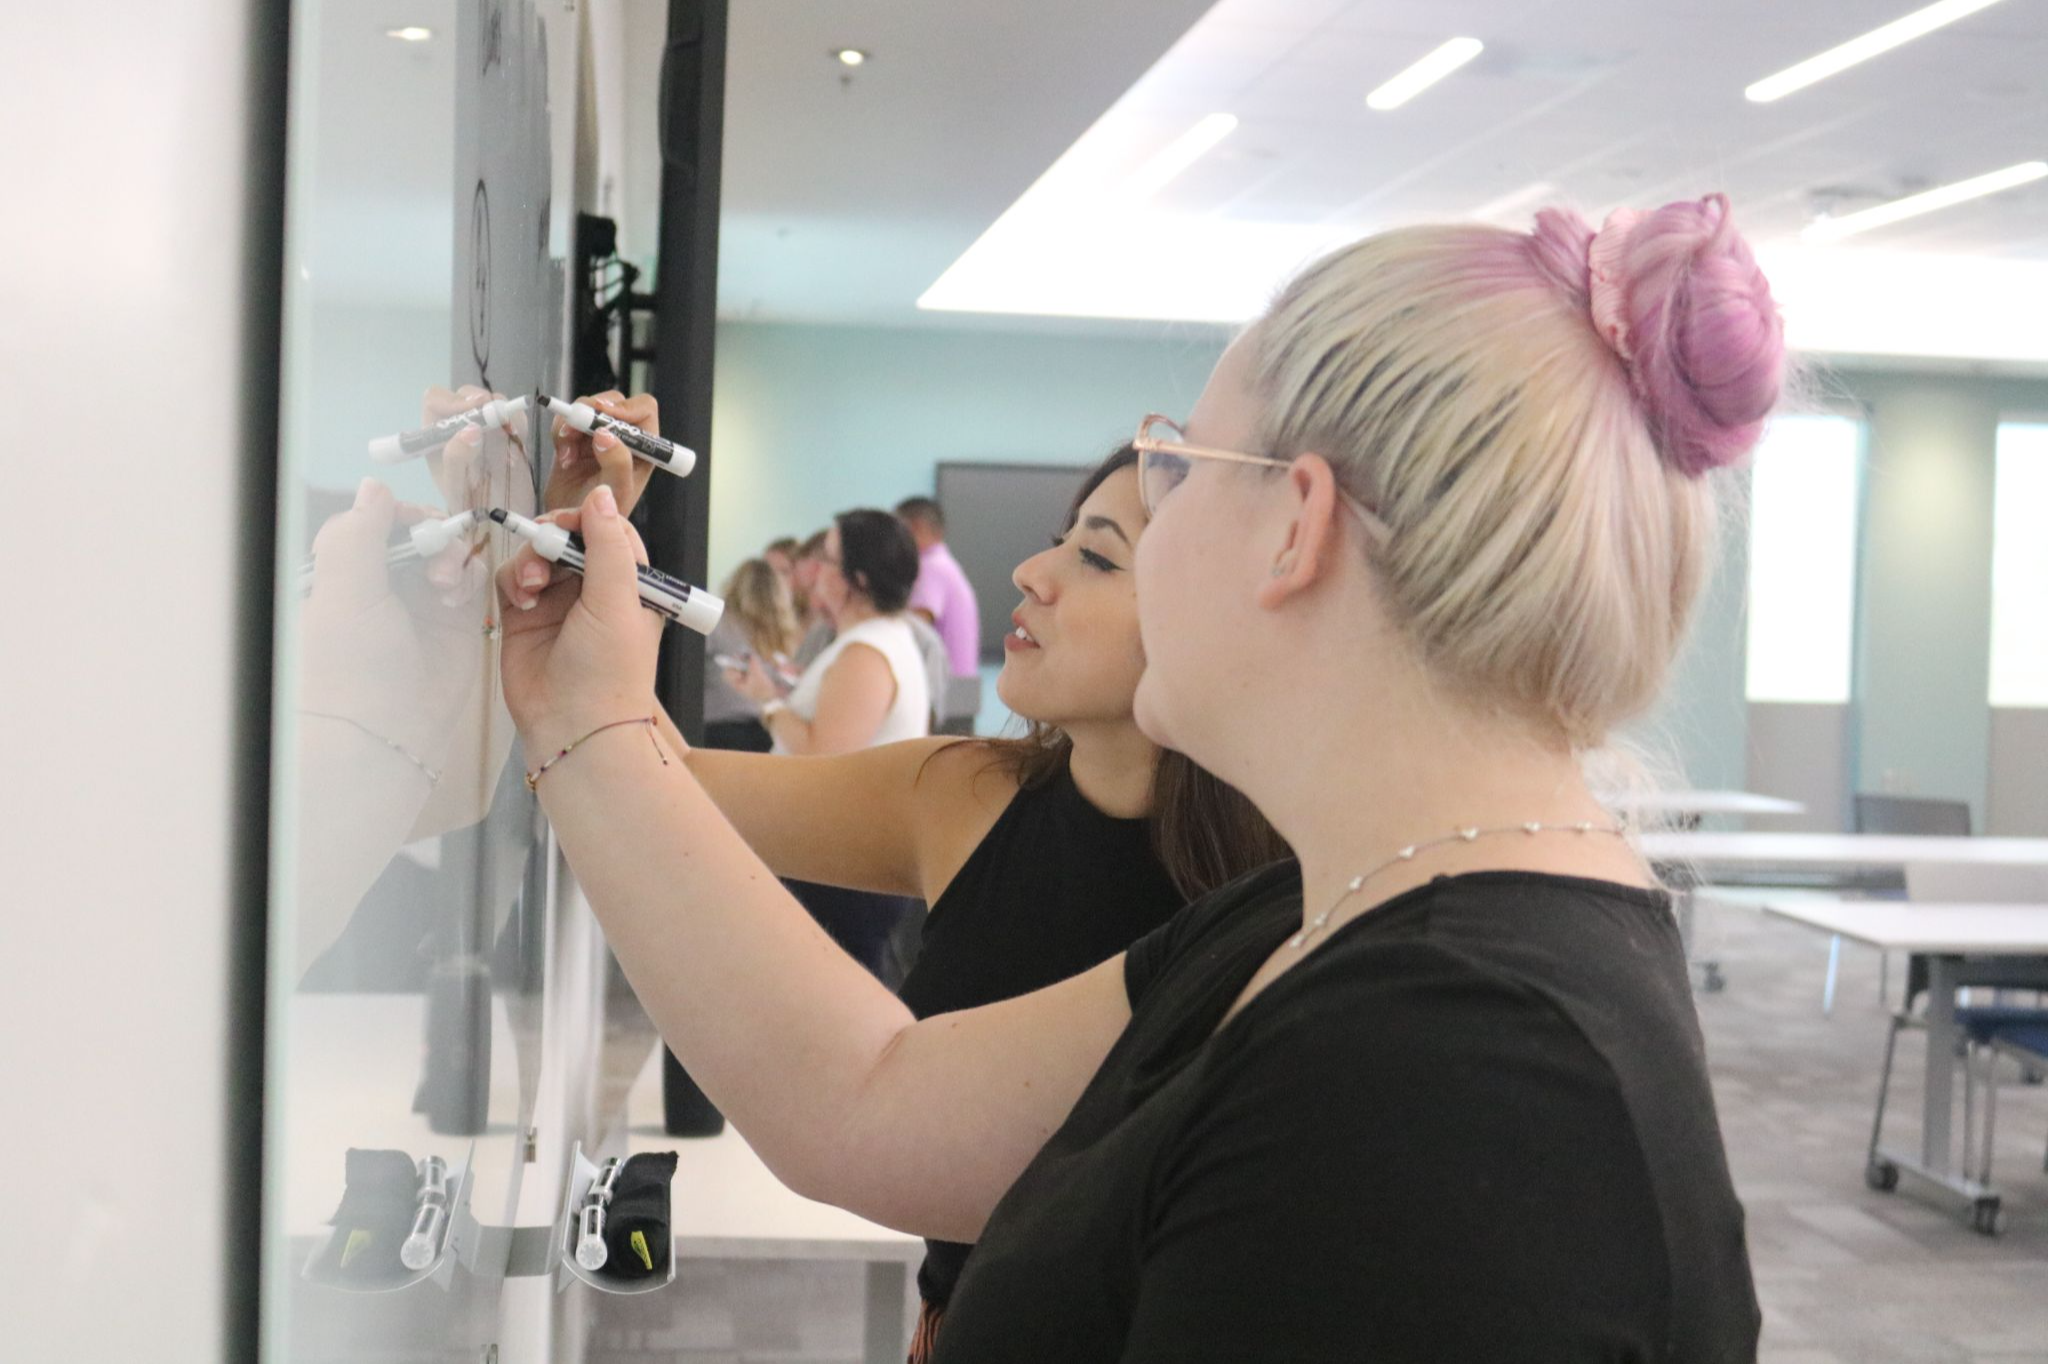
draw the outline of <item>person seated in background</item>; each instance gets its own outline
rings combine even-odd
[[[910,599],[910,609],[932,624],[946,644],[952,676],[964,678],[979,676],[980,624],[978,604],[966,574],[945,543],[945,527],[941,508],[932,498],[916,496],[899,503],[895,511],[914,539],[919,557],[919,575]]]
[[[727,579],[720,591],[726,605],[722,619],[708,638],[706,649],[710,664],[705,670],[704,748],[767,753],[774,741],[760,718],[760,705],[735,689],[720,660],[761,660],[771,677],[781,674],[798,643],[798,626],[788,584],[765,557],[742,562]]]

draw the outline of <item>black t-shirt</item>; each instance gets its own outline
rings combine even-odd
[[[917,1018],[992,1004],[1065,980],[1105,961],[1167,922],[1184,904],[1152,848],[1147,820],[1111,818],[1089,804],[1064,766],[1040,787],[1019,792],[929,911],[916,963],[898,991]],[[971,1246],[930,1240],[919,1276],[920,1293],[935,1306],[945,1307]]]
[[[1125,977],[1135,1016],[1072,1112],[994,1211],[938,1334],[938,1360],[1754,1359],[1759,1325],[1739,1206],[1728,1173],[1680,946],[1665,895],[1596,881],[1506,871],[1436,879],[1349,921],[1218,1030],[1217,1024],[1259,966],[1302,921],[1299,872],[1287,865],[1258,872],[1206,898],[1130,949]]]

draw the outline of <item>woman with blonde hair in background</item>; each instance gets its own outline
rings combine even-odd
[[[797,1190],[922,1234],[978,1240],[936,1340],[936,1359],[1750,1359],[1759,1310],[1670,899],[1585,784],[1582,758],[1659,696],[1709,568],[1718,526],[1713,474],[1750,451],[1781,390],[1783,326],[1751,253],[1719,195],[1590,224],[1547,210],[1527,234],[1478,225],[1399,228],[1341,249],[1304,271],[1226,352],[1184,427],[1148,418],[1136,438],[1149,525],[1135,557],[1145,668],[1135,706],[1142,730],[1245,792],[1300,857],[1220,889],[1106,964],[1024,997],[920,1020],[827,944],[730,828],[684,762],[646,734],[660,621],[637,603],[634,536],[604,488],[579,509],[590,573],[558,582],[529,550],[502,571],[505,694],[533,755],[571,753],[539,774],[539,796],[621,961],[662,1032],[771,1167]]]
[[[760,703],[737,692],[720,660],[733,660],[742,665],[757,658],[771,677],[780,676],[799,641],[799,628],[787,581],[764,557],[743,561],[727,578],[720,592],[726,605],[724,616],[706,641],[707,665],[705,669],[704,748],[767,753],[774,742],[760,718]]]

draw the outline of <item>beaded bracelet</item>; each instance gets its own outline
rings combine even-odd
[[[409,762],[424,774],[431,785],[438,784],[442,774],[395,740],[381,734],[349,716],[301,708],[299,715],[334,720],[348,725],[380,743]]]
[[[656,736],[656,717],[651,716],[643,718],[634,718],[613,722],[600,726],[569,744],[535,770],[525,775],[525,782],[530,791],[537,791],[538,782],[545,773],[579,746],[595,736],[608,730],[629,725],[645,725],[649,727],[650,742],[664,766],[669,766],[669,761]]]

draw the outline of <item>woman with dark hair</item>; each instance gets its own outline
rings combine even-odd
[[[920,564],[910,532],[891,514],[866,508],[841,513],[827,531],[812,592],[817,604],[836,629],[833,640],[807,666],[785,698],[756,654],[744,673],[728,671],[725,679],[743,696],[758,704],[776,755],[835,756],[928,735],[932,697],[922,649],[905,610]],[[900,982],[888,951],[898,926],[917,911],[916,892],[869,886],[834,877],[813,877],[799,867],[776,868],[793,894],[841,947],[892,988]],[[813,817],[791,811],[790,817],[809,825]]]
[[[1179,754],[1159,749],[1138,732],[1131,707],[1143,663],[1130,562],[1145,524],[1131,446],[1114,451],[1082,484],[1051,547],[1021,564],[1012,577],[1022,594],[997,691],[1031,727],[1022,739],[919,740],[816,763],[700,750],[687,754],[690,769],[772,870],[790,878],[800,901],[819,915],[818,893],[837,886],[922,897],[929,906],[920,953],[898,993],[919,1018],[994,1003],[1062,980],[1119,953],[1193,899],[1239,875],[1287,855],[1286,846],[1243,797]],[[929,1343],[970,1247],[934,1239],[918,1281],[926,1307],[917,1342]]]
[[[931,700],[921,649],[903,613],[919,568],[915,545],[906,529],[889,513],[866,508],[841,513],[828,532],[813,595],[837,627],[834,642],[810,663],[786,699],[756,656],[745,673],[729,676],[737,691],[759,704],[777,754],[835,755],[928,734]]]

